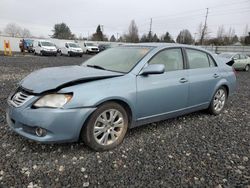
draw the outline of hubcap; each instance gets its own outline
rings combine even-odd
[[[219,112],[220,111],[222,110],[225,104],[226,99],[226,95],[224,90],[223,89],[219,89],[216,93],[214,97],[214,103],[213,101],[215,111]]]
[[[94,137],[97,142],[102,145],[108,145],[112,144],[118,139],[121,134],[123,130],[124,124],[124,119],[122,113],[115,109],[109,109],[100,114],[95,123],[94,128]]]

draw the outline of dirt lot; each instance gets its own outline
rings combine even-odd
[[[238,82],[238,89],[236,95],[230,99],[225,111],[220,116],[212,116],[204,112],[200,112],[136,128],[129,131],[122,145],[112,151],[99,153],[88,149],[83,143],[44,145],[29,141],[13,133],[7,125],[5,119],[6,99],[8,95],[18,82],[22,78],[34,70],[45,67],[81,64],[80,63],[90,56],[78,57],[7,57],[0,56],[0,164],[0,187],[94,187],[180,187],[194,186],[199,187],[207,186],[228,187],[250,187],[250,73],[242,72],[237,72]]]

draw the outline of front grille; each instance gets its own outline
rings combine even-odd
[[[98,51],[98,49],[96,48],[91,48],[92,51]]]
[[[21,91],[17,91],[10,99],[10,104],[14,106],[15,107],[19,107],[21,106],[31,98],[34,96],[32,95],[31,95],[26,92],[22,90]]]

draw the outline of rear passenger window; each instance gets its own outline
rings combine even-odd
[[[210,67],[210,65],[207,54],[203,52],[196,50],[186,49],[188,61],[189,63],[189,67],[190,69],[205,68]]]
[[[209,55],[208,55],[210,66],[211,67],[216,67],[217,66],[215,62],[211,56]]]
[[[164,64],[165,66],[165,70],[168,71],[172,71],[179,70],[183,69],[183,58],[181,49],[177,48],[175,49],[169,49],[159,52],[154,58],[150,60],[149,64]]]

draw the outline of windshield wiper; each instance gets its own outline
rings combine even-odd
[[[103,70],[107,70],[106,69],[98,65],[85,65],[88,67],[99,69]]]

